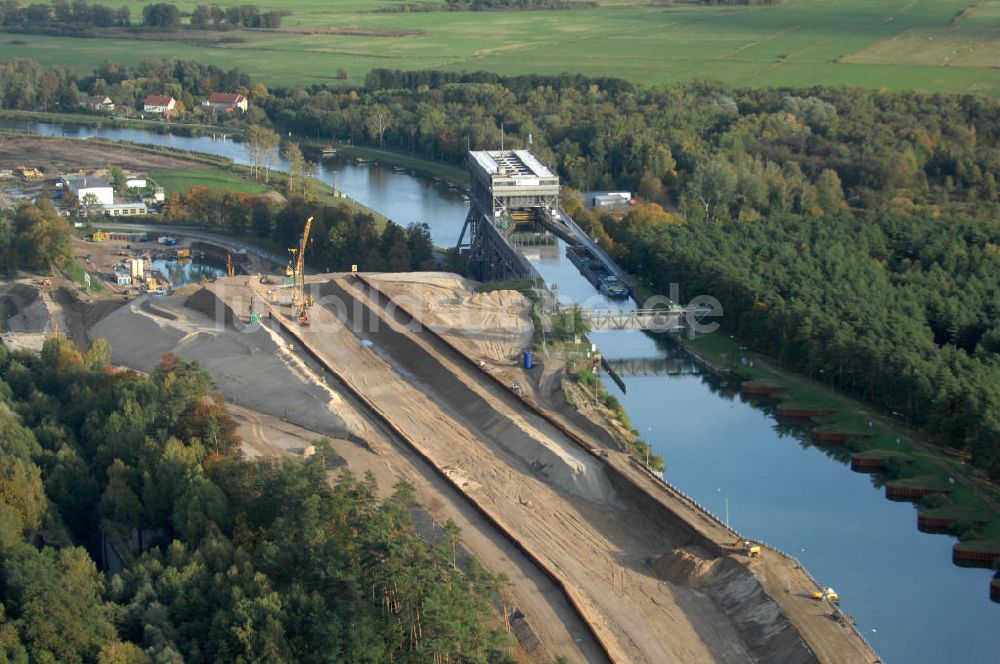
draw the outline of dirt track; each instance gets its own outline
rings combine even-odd
[[[40,168],[48,177],[82,169],[102,168],[114,163],[126,170],[142,170],[162,168],[171,169],[189,168],[199,166],[199,162],[122,147],[113,146],[80,140],[32,136],[28,137],[2,135],[0,139],[0,169],[14,169],[18,164]]]

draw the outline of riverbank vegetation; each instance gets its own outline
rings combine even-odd
[[[657,472],[664,471],[666,464],[663,457],[654,453],[650,444],[639,438],[638,431],[632,429],[627,413],[617,398],[606,390],[594,371],[584,368],[571,374],[572,381],[580,388],[579,395],[584,403],[575,403],[577,408],[584,411],[589,410],[591,405],[608,424],[614,437],[626,452],[648,468]],[[574,394],[566,390],[566,397],[571,403],[576,400]]]
[[[109,368],[110,347],[98,340],[83,354],[67,339],[51,337],[39,354],[0,347],[0,441],[4,499],[0,504],[0,594],[4,619],[0,637],[0,656],[7,661],[111,662],[216,661],[436,661],[511,662],[509,636],[496,626],[491,602],[503,593],[503,582],[472,560],[460,567],[454,553],[457,529],[449,525],[440,543],[429,545],[417,533],[411,516],[413,489],[400,483],[390,497],[380,500],[374,480],[343,471],[331,487],[323,463],[241,459],[234,421],[229,419],[208,378],[197,366],[167,355],[149,376]],[[98,562],[111,571],[98,573]]]
[[[390,221],[380,224],[372,214],[354,204],[338,201],[329,204],[296,196],[278,201],[271,195],[252,195],[195,185],[183,197],[176,191],[170,195],[162,215],[164,222],[220,230],[240,236],[249,234],[278,248],[295,246],[301,236],[306,218],[314,217],[305,259],[307,264],[323,271],[345,271],[356,265],[367,271],[402,271],[434,269],[436,265],[429,229],[426,224],[415,223],[405,228]]]

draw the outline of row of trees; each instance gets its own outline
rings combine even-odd
[[[446,9],[450,11],[486,11],[509,10],[543,10],[585,8],[595,7],[599,4],[591,0],[446,0]]]
[[[133,28],[131,10],[127,5],[117,8],[96,4],[89,4],[84,0],[75,0],[72,4],[64,0],[52,0],[48,3],[36,3],[23,6],[16,0],[5,0],[0,6],[0,25],[9,30],[64,34],[68,36],[80,36],[80,27],[115,28]],[[257,5],[246,4],[223,8],[216,5],[199,5],[191,12],[189,26],[195,29],[280,28],[282,17],[290,14],[290,10],[276,10],[261,12]],[[184,14],[176,5],[169,3],[155,3],[142,7],[142,26],[159,30],[177,30],[181,28]]]
[[[131,10],[127,5],[117,8],[96,4],[89,4],[84,0],[76,0],[71,4],[65,0],[53,0],[49,3],[34,3],[22,7],[17,0],[7,0],[0,5],[0,24],[6,28],[17,28],[43,31],[55,24],[60,24],[68,28],[78,28],[82,26],[105,27],[127,27],[131,25]]]
[[[320,440],[318,462],[241,459],[234,425],[213,393],[210,379],[196,366],[168,356],[147,376],[109,369],[110,347],[98,339],[85,354],[64,338],[48,338],[40,354],[0,347],[0,469],[4,493],[0,506],[0,655],[4,661],[141,663],[185,661],[354,662],[511,662],[507,633],[490,627],[493,600],[502,598],[505,583],[472,560],[462,568],[455,556],[458,528],[449,523],[434,546],[419,537],[412,522],[413,491],[402,483],[388,499],[379,499],[374,479],[342,472],[334,487],[329,484],[325,461],[333,456],[328,444]],[[108,578],[99,573],[94,561],[102,535],[125,557],[126,569]],[[138,528],[170,532],[169,543],[145,552],[129,545],[128,531]]]
[[[217,5],[197,5],[191,14],[190,23],[191,28],[209,29],[244,28],[256,28],[275,29],[280,28],[282,17],[291,14],[290,10],[273,10],[262,13],[257,5],[250,4],[232,6],[224,8]]]

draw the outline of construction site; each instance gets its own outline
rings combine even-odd
[[[586,662],[870,662],[878,659],[829,597],[796,562],[771,549],[747,542],[624,452],[604,421],[578,412],[563,396],[564,366],[559,356],[544,357],[526,369],[522,359],[535,337],[529,301],[518,291],[476,292],[477,283],[449,273],[338,274],[306,275],[299,251],[287,267],[182,285],[167,293],[139,293],[128,301],[113,292],[85,294],[65,283],[17,282],[2,287],[8,343],[37,349],[46,335],[60,329],[82,344],[100,337],[110,342],[116,365],[149,372],[166,352],[200,363],[224,394],[241,429],[245,455],[302,455],[316,438],[326,437],[353,473],[372,472],[386,493],[399,479],[413,484],[428,521],[440,525],[451,519],[462,528],[462,545],[489,569],[508,576],[513,603],[504,619],[517,639],[521,661],[550,662],[560,656]],[[114,263],[125,243],[106,240],[91,261]],[[77,241],[77,253],[93,252],[94,243]]]
[[[511,606],[501,620],[516,636],[521,661],[550,662],[560,657],[589,662],[875,662],[878,658],[839,607],[835,592],[820,586],[794,559],[738,535],[623,449],[609,422],[594,410],[580,410],[567,399],[567,360],[557,353],[526,361],[535,341],[533,302],[515,290],[480,291],[478,282],[444,272],[308,274],[304,263],[311,218],[285,266],[209,241],[103,230],[73,242],[76,263],[108,287],[94,290],[61,277],[5,283],[0,292],[6,344],[38,349],[48,334],[65,333],[82,345],[100,337],[111,343],[114,364],[148,373],[167,352],[199,363],[211,376],[239,423],[245,455],[305,455],[315,440],[324,436],[354,474],[372,473],[386,493],[401,479],[413,485],[430,533],[450,519],[460,526],[464,550],[510,580]],[[157,259],[188,260],[197,252],[226,268],[188,284],[174,283],[152,266]],[[473,244],[486,237],[494,218],[474,224]],[[505,257],[506,238],[496,234],[492,256]],[[504,268],[486,251],[480,263]]]

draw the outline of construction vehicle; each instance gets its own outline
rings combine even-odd
[[[28,167],[21,165],[17,165],[16,169],[21,176],[26,180],[35,180],[44,178],[44,174],[36,168],[32,167]]]
[[[249,302],[248,311],[248,317],[250,325],[259,324],[260,320],[260,314],[254,310],[254,299],[255,298],[251,297]]]
[[[743,550],[746,555],[750,558],[758,558],[761,554],[761,546],[758,544],[749,540],[743,541]]]
[[[828,601],[835,604],[839,602],[839,595],[832,587],[828,587],[820,591],[816,591],[812,594],[813,599]]]
[[[177,259],[188,259],[192,256],[189,248],[180,248],[176,250],[175,255]]]
[[[293,275],[293,296],[292,301],[293,311],[297,311],[299,324],[304,327],[309,326],[308,308],[312,303],[311,297],[307,298],[305,292],[304,255],[313,218],[311,215],[306,222],[298,248],[289,250],[296,259],[295,267]]]

